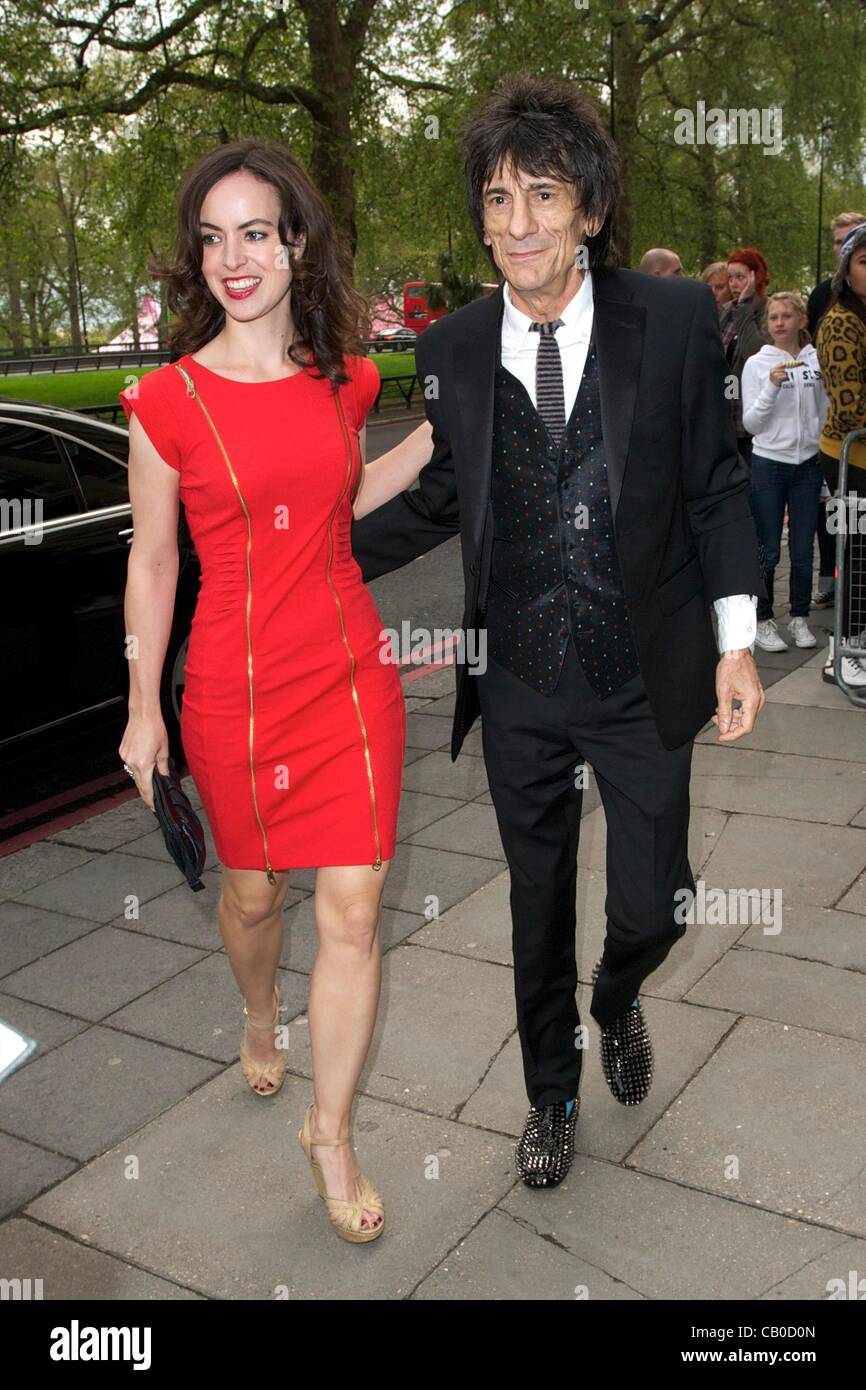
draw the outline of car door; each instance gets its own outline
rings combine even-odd
[[[73,556],[81,542],[81,506],[75,485],[55,434],[25,417],[20,419],[0,408],[0,591],[2,595],[2,638],[4,678],[0,684],[0,745],[66,716],[73,698],[76,643],[74,593],[70,583]]]
[[[78,711],[105,709],[128,701],[128,665],[125,650],[124,596],[132,528],[126,462],[126,439],[109,434],[98,422],[84,418],[66,426],[58,441],[69,462],[85,511],[86,521],[81,534],[87,538],[72,562],[76,595],[75,620],[77,638],[75,684]]]

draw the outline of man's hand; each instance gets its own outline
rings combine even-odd
[[[717,710],[711,720],[719,729],[719,741],[733,741],[752,731],[759,711],[767,701],[751,651],[746,648],[725,652],[718,662],[716,676]]]

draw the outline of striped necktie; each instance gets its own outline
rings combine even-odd
[[[536,407],[548,430],[558,446],[566,426],[563,374],[559,347],[555,335],[556,329],[563,324],[563,319],[559,318],[548,322],[532,322],[530,329],[539,333],[539,341],[536,366]]]

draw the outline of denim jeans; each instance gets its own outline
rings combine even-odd
[[[773,618],[773,597],[774,575],[780,556],[784,511],[787,503],[789,520],[790,587],[790,612],[792,617],[808,617],[811,604],[813,554],[823,473],[817,456],[796,465],[768,459],[753,452],[751,462],[751,504],[760,544],[762,564],[768,599],[758,599],[757,620],[762,621]]]

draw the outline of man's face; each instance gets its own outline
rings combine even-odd
[[[848,225],[840,226],[833,228],[833,240],[834,252],[837,258],[839,257],[842,245],[856,223]]]
[[[663,276],[677,276],[681,277],[685,274],[679,257],[672,253],[666,262],[664,268],[657,273]]]
[[[484,190],[484,243],[491,247],[494,260],[513,289],[528,295],[561,293],[575,262],[577,251],[587,236],[596,234],[600,223],[586,219],[576,197],[574,186],[552,175],[529,175],[500,165]]]

